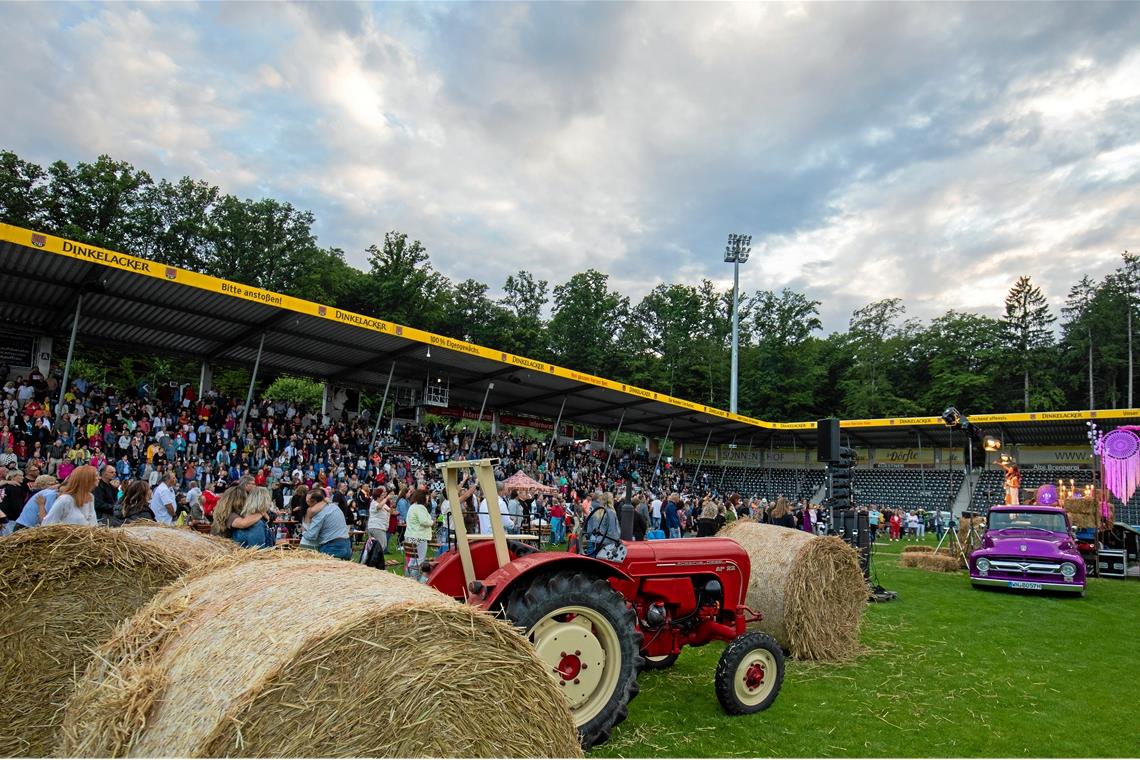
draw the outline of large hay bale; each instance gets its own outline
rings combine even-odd
[[[746,598],[749,606],[762,613],[764,618],[757,628],[770,634],[796,658],[836,662],[859,654],[858,633],[860,619],[868,598],[867,584],[860,569],[857,552],[837,537],[820,537],[803,531],[746,521],[737,521],[726,526],[718,535],[733,537],[745,550],[751,559],[751,574]]]
[[[899,563],[900,567],[916,568],[936,572],[957,572],[961,567],[960,558],[940,553],[905,553],[901,555]]]
[[[981,547],[981,536],[985,531],[986,521],[986,517],[974,517],[972,518],[960,517],[957,530],[957,535],[959,543],[964,547],[967,554]]]
[[[905,546],[902,550],[902,554],[927,553],[931,553],[935,551],[935,547],[927,545],[911,545],[909,546]]]
[[[0,732],[0,757],[47,755],[58,741],[59,713],[69,697],[75,674],[82,672],[91,654],[90,649],[108,637],[115,626],[152,598],[156,591],[208,556],[219,556],[239,550],[234,542],[200,541],[187,532],[161,528],[118,529],[55,525],[20,531],[0,540],[0,633],[4,645],[0,657],[0,694],[4,695],[6,729]]]
[[[1099,527],[1104,521],[1100,519],[1099,510],[1096,500],[1089,498],[1068,498],[1063,505],[1070,518],[1071,524],[1079,530]]]
[[[174,583],[116,630],[84,673],[65,715],[59,754],[66,756],[117,757],[242,757],[469,756],[581,757],[569,706],[527,641],[504,622],[407,579],[352,563],[275,553],[260,553],[247,561],[225,561]]]
[[[179,527],[146,521],[127,523],[121,528],[134,538],[144,541],[158,542],[178,551],[187,559],[196,563],[234,552],[239,546],[227,538],[200,533],[189,528]]]

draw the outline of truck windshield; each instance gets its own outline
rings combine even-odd
[[[1068,532],[1063,514],[1026,511],[1024,512],[990,512],[988,530],[1017,529],[1036,529],[1062,533]]]

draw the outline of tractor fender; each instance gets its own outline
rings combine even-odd
[[[485,609],[493,609],[501,603],[505,603],[510,593],[515,589],[527,586],[536,577],[553,573],[581,572],[609,580],[616,579],[621,586],[627,583],[635,585],[633,579],[618,567],[602,560],[575,554],[559,552],[537,552],[522,556],[493,572],[484,579],[485,594],[477,603]]]

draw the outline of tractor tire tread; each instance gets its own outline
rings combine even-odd
[[[628,704],[641,690],[636,678],[645,661],[640,654],[642,639],[635,613],[621,594],[612,588],[606,579],[580,572],[543,575],[535,578],[524,591],[511,593],[505,606],[506,616],[514,625],[527,629],[545,614],[545,610],[554,610],[568,597],[575,597],[574,604],[592,604],[596,610],[609,607],[615,630],[621,640],[623,653],[629,660],[629,669],[623,662],[622,669],[628,673],[624,683],[619,682],[607,707],[587,724],[579,728],[579,739],[584,751],[608,741],[614,727],[628,717]]]
[[[717,665],[714,680],[717,698],[724,710],[731,715],[740,715],[759,712],[768,708],[779,694],[785,671],[784,656],[781,647],[773,637],[767,634],[758,632],[750,632],[733,639],[726,647]],[[774,656],[776,663],[776,683],[766,698],[758,705],[746,705],[737,698],[733,684],[736,669],[745,655],[758,648],[763,648]]]

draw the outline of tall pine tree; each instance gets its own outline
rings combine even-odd
[[[1004,320],[1008,345],[1014,356],[1014,360],[1023,376],[1023,389],[1024,411],[1030,411],[1030,369],[1043,351],[1053,345],[1053,335],[1050,325],[1057,319],[1051,314],[1047,301],[1040,288],[1032,284],[1030,276],[1021,276],[1013,286],[1005,300],[1005,313]]]

